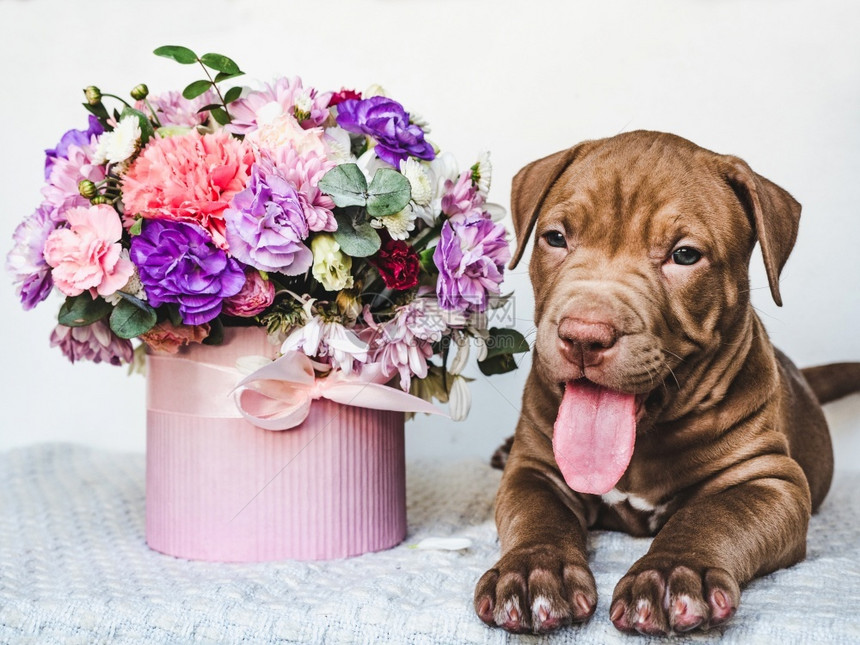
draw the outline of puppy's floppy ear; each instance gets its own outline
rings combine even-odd
[[[517,242],[517,247],[509,265],[509,269],[514,269],[521,259],[543,203],[555,182],[580,153],[584,143],[569,149],[558,152],[533,162],[523,168],[517,173],[512,182],[511,210]]]
[[[759,241],[772,296],[778,306],[783,306],[779,288],[779,275],[794,245],[798,230],[801,211],[801,206],[789,193],[772,182],[752,171],[744,161],[735,157],[725,157],[727,179],[749,215]]]

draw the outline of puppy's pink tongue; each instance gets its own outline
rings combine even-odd
[[[632,456],[634,446],[636,426],[636,408],[635,395],[617,392],[599,386],[583,379],[567,383],[554,427],[553,442],[554,456],[567,484],[575,491],[592,494],[603,494],[612,489],[625,472]]]

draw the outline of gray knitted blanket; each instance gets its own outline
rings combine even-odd
[[[446,643],[651,643],[651,639],[620,635],[608,621],[608,605],[614,585],[632,562],[646,551],[650,541],[602,531],[590,537],[590,555],[601,598],[595,617],[585,626],[567,628],[550,637],[513,636],[484,626],[472,613],[473,584],[499,555],[491,507],[500,475],[481,462],[408,463],[408,535],[404,544],[388,551],[332,562],[285,562],[245,565],[190,562],[152,552],[144,542],[144,456],[101,452],[76,445],[39,445],[0,453],[0,642],[5,643]],[[737,615],[721,632],[672,638],[672,642],[779,643],[860,643],[860,495],[860,473],[841,473],[820,513],[812,519],[807,561],[754,582],[746,589]],[[420,550],[409,547],[428,536],[471,538],[473,546],[461,552]]]

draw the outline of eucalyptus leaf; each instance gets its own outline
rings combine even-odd
[[[67,297],[60,309],[58,317],[58,323],[70,327],[86,326],[104,318],[111,313],[112,306],[101,298],[93,298],[87,291],[77,296]]]
[[[191,83],[183,89],[182,96],[188,100],[191,100],[203,94],[211,87],[212,83],[208,80],[198,80]]]
[[[224,108],[219,106],[220,107],[213,108],[210,112],[213,119],[220,125],[225,125],[231,121],[231,118]]]
[[[340,164],[327,172],[320,181],[318,185],[323,192],[329,195],[337,206],[342,208],[352,206],[364,206],[367,202],[367,192],[368,188],[366,180],[360,168],[355,164]]]
[[[133,117],[137,118],[141,132],[141,147],[143,147],[154,134],[154,130],[152,125],[147,116],[142,112],[130,107],[125,107],[120,115],[120,119],[128,117]]]
[[[238,65],[233,60],[226,56],[214,53],[207,53],[200,57],[200,62],[201,62],[208,67],[217,71],[229,74],[236,74],[241,71]]]
[[[236,100],[241,96],[242,90],[242,86],[238,86],[228,89],[224,96],[224,100],[225,104],[229,104]]]
[[[191,50],[182,46],[163,46],[154,50],[154,55],[172,59],[182,64],[192,64],[197,62],[197,55]]]
[[[381,239],[377,231],[368,222],[356,223],[347,213],[335,212],[338,228],[333,235],[344,253],[352,257],[367,257],[377,252],[381,246]]]
[[[115,334],[121,338],[126,339],[134,338],[150,330],[157,323],[157,315],[154,309],[142,301],[130,295],[118,292],[123,298],[114,308],[110,316],[110,327]]]
[[[407,206],[411,198],[411,187],[409,181],[401,173],[392,169],[382,168],[377,170],[368,188],[367,207],[368,214],[373,217],[382,217],[392,215],[400,212]]]

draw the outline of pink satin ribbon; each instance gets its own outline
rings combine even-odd
[[[148,356],[149,382],[147,408],[155,411],[215,418],[244,418],[254,425],[269,430],[286,430],[299,426],[308,415],[313,401],[322,397],[341,404],[373,409],[446,415],[442,411],[425,400],[384,384],[388,380],[375,365],[365,366],[359,374],[346,375],[341,371],[332,371],[318,378],[314,369],[328,368],[299,352],[288,352],[236,383],[240,373],[236,369],[169,356],[153,354]]]
[[[242,416],[252,424],[268,430],[286,430],[300,425],[308,415],[312,401],[323,398],[342,404],[380,410],[445,414],[429,402],[403,391],[383,384],[388,380],[375,365],[364,366],[360,374],[347,375],[337,369],[320,378],[315,375],[315,368],[323,367],[302,353],[291,351],[243,379],[237,384],[237,388],[244,388],[237,395],[236,404]]]

